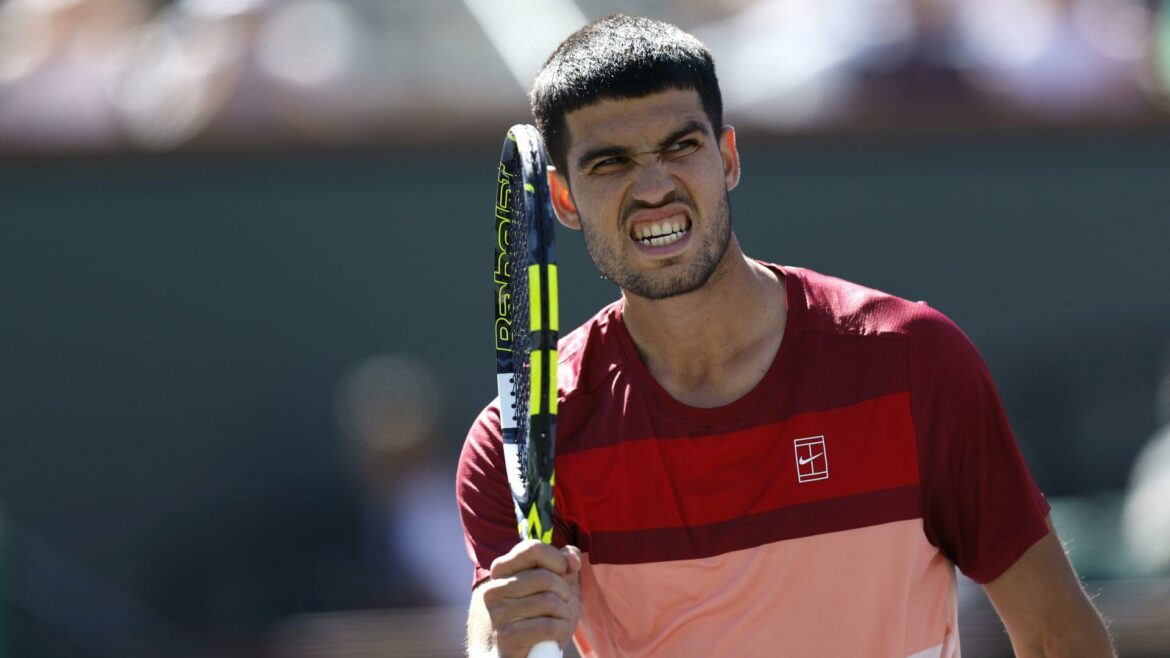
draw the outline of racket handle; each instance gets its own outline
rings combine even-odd
[[[528,655],[528,658],[561,658],[562,654],[559,645],[556,641],[549,640],[541,642],[533,647]]]

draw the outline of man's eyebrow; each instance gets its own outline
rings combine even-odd
[[[663,150],[677,141],[681,138],[694,132],[706,132],[707,123],[703,121],[695,119],[691,119],[681,127],[668,135],[659,145],[659,150]]]
[[[591,161],[612,157],[632,155],[632,153],[628,148],[620,146],[602,146],[587,151],[579,157],[576,164],[579,169],[584,169]],[[658,150],[663,150],[681,138],[694,132],[706,132],[706,122],[696,119],[691,119],[670,134],[659,143]]]
[[[630,153],[628,148],[617,146],[604,146],[591,149],[582,154],[577,161],[577,165],[578,169],[584,169],[591,162],[595,160],[618,156],[623,156]]]

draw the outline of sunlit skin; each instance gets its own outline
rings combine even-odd
[[[739,182],[740,169],[734,131],[730,126],[714,131],[697,95],[693,90],[672,90],[634,99],[605,99],[566,115],[570,143],[567,172],[554,172],[550,178],[554,207],[563,225],[584,231],[587,248],[599,270],[623,289],[625,323],[652,375],[678,400],[700,407],[722,406],[747,393],[762,377],[781,342],[784,322],[783,285],[774,273],[744,256],[732,231],[728,194]],[[681,226],[682,237],[668,236],[669,244],[653,245],[638,239],[640,228],[654,224]]]

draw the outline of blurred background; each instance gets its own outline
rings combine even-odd
[[[453,497],[454,464],[468,425],[495,392],[487,326],[489,208],[500,141],[511,123],[530,121],[525,95],[531,76],[559,41],[584,22],[618,10],[664,18],[700,36],[716,54],[729,121],[738,127],[745,176],[732,197],[737,232],[750,255],[805,266],[933,304],[964,326],[989,362],[1024,451],[1080,572],[1108,618],[1123,655],[1170,657],[1170,2],[1152,0],[639,0],[0,0],[0,657],[174,657],[457,656],[470,578]],[[565,324],[576,325],[618,294],[591,268],[578,235],[563,231],[559,248]],[[977,588],[964,584],[961,624],[965,656],[1011,655],[1001,626]]]

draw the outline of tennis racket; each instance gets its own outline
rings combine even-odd
[[[500,401],[500,416],[507,477],[515,504],[520,538],[552,543],[555,428],[557,405],[557,345],[559,325],[553,214],[547,179],[547,155],[538,132],[532,125],[517,124],[509,130],[502,149],[495,206],[494,316],[497,383]],[[556,641],[545,641],[533,647],[528,658],[559,658],[562,654]]]

